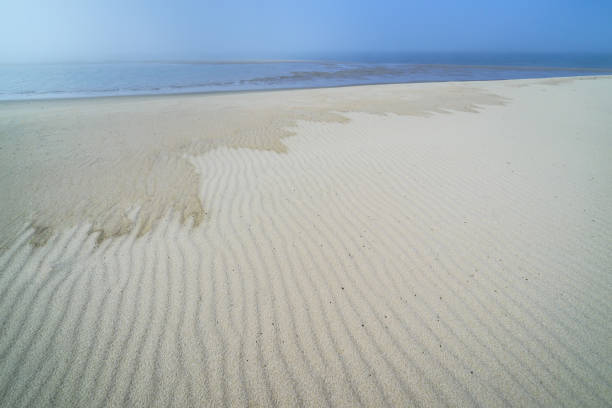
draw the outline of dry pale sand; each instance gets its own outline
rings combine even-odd
[[[393,85],[259,93],[1,103],[0,113],[0,407],[228,406],[609,406],[612,399],[612,77],[575,79]]]

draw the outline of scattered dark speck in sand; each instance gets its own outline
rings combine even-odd
[[[35,247],[40,247],[44,246],[52,235],[52,229],[48,227],[42,226],[35,226],[35,230],[29,242]]]

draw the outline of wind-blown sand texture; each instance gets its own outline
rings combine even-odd
[[[0,407],[211,406],[609,406],[612,399],[612,77],[597,78],[391,85],[254,93],[0,103]]]

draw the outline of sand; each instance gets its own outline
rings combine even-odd
[[[154,406],[611,406],[612,382],[612,76],[563,79],[388,85],[257,93],[114,98],[0,103],[0,407],[55,406],[61,407]]]

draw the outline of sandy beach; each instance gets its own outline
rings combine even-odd
[[[526,80],[383,85],[265,92],[0,102],[0,407],[421,406],[605,407],[612,402],[612,76]]]

